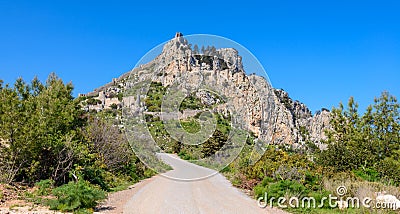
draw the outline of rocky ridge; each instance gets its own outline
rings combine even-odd
[[[306,105],[298,101],[293,101],[285,90],[272,88],[265,78],[255,75],[247,75],[244,70],[242,60],[237,50],[230,48],[217,49],[213,48],[207,50],[207,54],[200,54],[192,50],[191,46],[181,33],[177,33],[175,37],[164,45],[162,53],[152,61],[138,67],[107,84],[83,96],[96,101],[86,105],[85,109],[99,111],[110,107],[119,108],[125,105],[146,109],[142,101],[143,95],[137,95],[121,96],[122,91],[134,87],[133,83],[148,80],[159,82],[166,87],[170,87],[177,83],[188,88],[195,88],[199,82],[204,82],[214,87],[215,92],[229,100],[240,111],[240,115],[249,115],[243,119],[244,128],[252,132],[259,140],[278,145],[290,145],[298,147],[310,140],[322,148],[321,142],[325,137],[324,130],[329,128],[330,112],[325,109],[313,115]],[[196,93],[203,102],[216,103],[216,99],[206,92],[201,91]],[[219,104],[214,110],[222,112],[227,109],[226,104]]]

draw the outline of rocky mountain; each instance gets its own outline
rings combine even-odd
[[[274,89],[264,77],[246,74],[243,66],[242,59],[237,50],[230,48],[217,49],[212,47],[200,53],[192,49],[192,45],[185,39],[181,33],[177,33],[174,38],[165,44],[161,53],[155,59],[132,70],[113,80],[109,83],[85,95],[85,109],[99,111],[109,108],[120,108],[124,106],[129,106],[147,111],[143,101],[145,94],[123,94],[128,89],[135,87],[136,83],[149,80],[160,83],[165,87],[182,89],[186,94],[193,93],[208,105],[212,105],[214,111],[225,112],[229,109],[237,115],[237,120],[241,127],[253,133],[260,141],[275,144],[299,147],[309,140],[322,147],[321,141],[325,138],[324,130],[329,128],[330,112],[324,109],[313,115],[306,105],[298,101],[293,101],[283,89]],[[227,102],[220,102],[216,99],[222,98]],[[217,93],[219,98],[212,94]]]

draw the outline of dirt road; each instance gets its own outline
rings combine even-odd
[[[216,213],[220,214],[227,213],[284,213],[283,211],[272,209],[263,209],[258,207],[256,201],[252,199],[232,186],[222,175],[212,170],[189,163],[180,159],[173,155],[166,154],[162,154],[162,159],[175,169],[161,175],[159,175],[134,187],[132,195],[129,195],[130,199],[125,202],[123,209],[118,209],[124,213],[183,213],[187,214],[202,213]],[[182,178],[188,180],[203,177],[212,174],[216,174],[210,177],[193,181],[185,181],[167,178],[171,176],[177,178]]]

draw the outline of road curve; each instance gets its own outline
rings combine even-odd
[[[123,213],[147,214],[148,213],[179,213],[186,214],[209,213],[216,213],[220,214],[227,213],[286,213],[282,211],[274,209],[263,209],[258,207],[256,201],[252,199],[232,186],[228,180],[220,174],[212,170],[181,160],[177,156],[168,154],[160,154],[162,160],[174,168],[173,170],[156,177],[150,182],[145,185],[140,187],[128,202],[124,205]],[[168,177],[177,177],[189,180],[209,175],[216,174],[208,178],[192,181],[185,181],[167,178]]]

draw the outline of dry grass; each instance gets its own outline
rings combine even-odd
[[[375,193],[379,192],[386,191],[386,194],[392,194],[390,195],[400,196],[400,187],[390,185],[386,185],[378,182],[374,182],[362,181],[348,177],[343,179],[324,179],[323,182],[324,188],[336,194],[336,191],[339,186],[345,186],[347,189],[347,194],[344,196],[359,197],[361,198],[368,197],[374,198]]]
[[[24,195],[29,192],[32,193],[36,188],[31,188],[25,185],[17,183],[12,183],[12,185],[6,184],[0,184],[0,214],[11,213],[26,213],[45,214],[56,213],[60,214],[60,212],[50,211],[48,208],[25,200]]]
[[[373,182],[363,181],[347,175],[343,174],[338,174],[338,176],[334,178],[328,179],[324,179],[323,182],[324,188],[332,192],[337,196],[339,196],[337,193],[337,188],[340,186],[345,186],[347,189],[347,193],[343,197],[344,199],[348,197],[357,197],[360,201],[367,197],[372,199],[370,205],[374,205],[376,201],[376,193],[384,191],[388,194],[393,195],[400,198],[400,187],[390,185],[386,185],[382,183],[377,182]],[[377,210],[375,209],[362,207],[362,204],[359,210],[358,208],[359,213],[400,213],[390,210]]]

